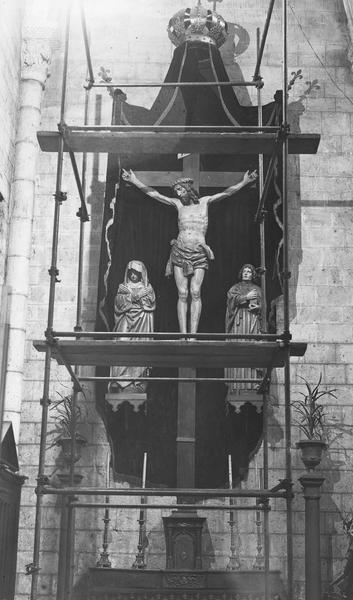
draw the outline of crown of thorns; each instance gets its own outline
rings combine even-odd
[[[191,178],[179,178],[172,184],[172,188],[173,188],[178,185],[183,185],[187,184],[188,185],[192,185],[193,183],[193,179]]]

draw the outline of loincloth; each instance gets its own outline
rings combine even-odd
[[[173,275],[173,267],[176,266],[181,267],[185,276],[193,275],[195,269],[203,269],[207,270],[209,267],[209,261],[214,259],[214,255],[210,247],[206,244],[197,244],[193,247],[189,247],[182,244],[177,240],[173,239],[171,242],[171,253],[166,268],[165,274],[167,277]]]

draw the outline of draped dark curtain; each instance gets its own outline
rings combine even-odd
[[[102,236],[96,327],[98,331],[112,330],[114,298],[119,284],[123,279],[126,265],[130,260],[142,260],[146,265],[150,281],[156,293],[155,331],[178,331],[176,308],[177,294],[174,281],[165,277],[164,273],[170,250],[170,242],[177,234],[177,211],[148,197],[139,190],[118,179],[121,167],[143,170],[180,170],[180,163],[175,155],[153,155],[153,148],[151,155],[109,156]],[[176,486],[176,460],[177,387],[175,383],[150,382],[146,407],[135,413],[130,405],[121,406],[115,414],[105,402],[106,385],[97,384],[97,406],[105,422],[113,451],[115,473],[125,480],[132,481],[141,475],[143,451],[148,452],[148,479],[149,483]],[[257,186],[245,188],[232,197],[210,206],[207,242],[214,251],[215,258],[206,274],[202,289],[203,308],[199,328],[199,332],[223,332],[227,289],[234,283],[241,265],[246,262],[260,265],[260,249],[259,226],[253,222],[258,200]],[[251,405],[244,406],[238,415],[225,403],[226,387],[223,383],[200,383],[197,388],[196,431],[196,486],[201,487],[223,487],[227,480],[227,454],[232,453],[234,480],[241,478],[246,470],[250,454],[255,450],[261,438],[262,418]],[[241,107],[231,87],[221,89],[217,86],[194,88],[162,88],[150,110],[128,105],[118,90],[113,112],[113,122],[129,124],[221,125],[257,123],[257,107]],[[213,46],[203,43],[187,42],[175,50],[165,81],[228,81],[227,75],[218,50]],[[208,156],[201,156],[201,169],[209,171],[241,171],[257,167],[257,156]],[[282,232],[272,217],[267,222],[268,287],[270,299],[279,294],[278,284],[271,277]],[[262,108],[264,123],[273,124],[278,118],[278,104],[274,102]],[[198,375],[204,377],[223,377],[222,370],[198,370]],[[174,369],[153,369],[152,376],[178,376]],[[214,194],[220,189],[200,189],[201,195]],[[171,189],[158,188],[163,194],[170,195]],[[108,369],[99,369],[99,374],[109,374]],[[273,202],[278,198],[273,191]]]

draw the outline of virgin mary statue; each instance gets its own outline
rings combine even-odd
[[[123,333],[152,332],[153,330],[155,303],[155,293],[148,279],[147,269],[142,261],[132,260],[127,265],[125,271],[124,280],[122,284],[120,282],[114,303],[114,331]],[[112,366],[110,376],[118,378],[123,377],[131,377],[131,380],[118,381],[111,383],[111,388],[117,391],[125,390],[134,392],[138,391],[145,392],[145,385],[133,382],[139,378],[145,376],[149,368],[145,366]],[[123,340],[133,339],[133,335],[130,337],[122,337]]]

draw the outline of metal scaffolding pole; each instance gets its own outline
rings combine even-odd
[[[91,56],[89,42],[87,29],[84,8],[82,2],[80,2],[80,8],[81,22],[84,41],[85,51],[89,76],[86,80],[87,82],[86,86],[85,86],[87,90],[91,89],[95,81],[93,71]]]
[[[191,496],[202,499],[207,498],[233,498],[237,497],[241,498],[286,498],[288,486],[287,480],[283,480],[273,488],[267,490],[263,489],[238,489],[234,488],[230,489],[208,488],[140,488],[115,488],[83,487],[78,488],[72,487],[55,488],[46,485],[43,489],[43,494],[53,495],[100,496],[137,496],[141,497],[143,495],[147,497],[154,496],[158,497],[179,496],[177,497]],[[229,504],[227,508],[229,511]]]
[[[261,287],[263,296],[261,309],[262,329],[263,333],[267,331],[267,317],[266,260],[265,235],[265,211],[262,205],[259,216],[260,238],[261,266]],[[268,489],[268,433],[267,429],[268,425],[268,400],[267,389],[265,389],[263,395],[263,424],[262,428],[263,432],[263,487]],[[265,510],[262,518],[259,511],[259,520],[263,522],[264,567],[265,577],[265,600],[269,599],[269,554],[270,550],[269,537],[269,512]],[[264,158],[262,154],[259,155],[259,208],[264,195]],[[261,88],[257,87],[258,117],[258,126],[262,128],[263,122]],[[261,57],[260,30],[258,27],[256,31],[257,39],[257,55],[259,63],[259,67],[256,77],[261,79],[260,68]]]
[[[198,333],[192,334],[188,333],[164,332],[134,332],[134,338],[150,338],[158,340],[166,340],[166,341],[189,338],[190,337],[195,338],[195,340],[232,340],[273,341],[282,340],[284,337],[280,334],[238,334],[216,333]],[[53,331],[51,337],[54,338],[64,337],[73,338],[79,337],[80,339],[87,338],[92,338],[96,340],[115,338],[127,338],[131,337],[131,333],[127,332],[92,332],[88,331],[82,332],[78,336],[76,332],[70,331]]]
[[[85,224],[88,221],[87,208],[85,212],[82,207],[86,207],[86,178],[87,156],[84,152],[82,163],[82,171],[81,175],[83,200],[77,214],[80,220],[77,286],[76,313],[76,320],[75,331],[78,335],[82,328],[82,307],[83,273],[84,242]],[[65,564],[64,595],[63,600],[70,600],[72,596],[74,577],[75,533],[75,508],[71,501],[75,496],[69,496],[68,501],[67,511],[66,566]],[[76,381],[79,380],[80,367],[76,365],[74,371],[75,377],[73,380],[73,434],[71,440],[71,457],[69,477],[70,486],[74,486],[75,476],[76,434],[77,425],[76,418],[77,413],[76,410],[79,392],[83,390],[77,386]],[[84,125],[88,124],[88,114],[90,89],[87,88],[85,96]],[[59,596],[57,600],[61,600]]]
[[[41,528],[43,504],[43,496],[42,489],[45,479],[46,438],[47,434],[48,413],[51,360],[51,346],[47,347],[45,358],[44,381],[43,380],[42,415],[40,441],[37,496],[34,535],[33,562],[26,571],[32,575],[30,600],[37,600],[38,588]],[[52,243],[51,266],[49,271],[50,277],[50,282],[47,325],[47,332],[52,331],[53,326],[55,295],[58,272],[57,265],[60,215],[60,209],[62,201],[66,199],[66,195],[61,191],[63,168],[64,140],[62,136],[60,136],[57,160],[57,173],[56,178],[55,205]],[[71,8],[70,4],[67,9],[65,39],[64,62],[62,81],[62,90],[60,116],[60,124],[64,122],[67,83],[67,70]]]
[[[120,82],[112,83],[112,82],[93,84],[92,87],[97,88],[147,88],[156,87],[160,88],[169,87],[174,87],[178,88],[185,87],[209,87],[213,86],[232,87],[246,87],[250,86],[257,87],[263,87],[263,83],[258,81],[240,81],[212,82],[202,82],[199,81],[195,82],[154,82],[136,83]]]
[[[282,160],[282,171],[283,187],[282,191],[283,207],[283,271],[282,275],[283,287],[284,321],[284,334],[287,345],[287,349],[284,368],[284,386],[285,420],[286,460],[286,477],[288,481],[292,482],[291,449],[291,417],[290,394],[290,357],[288,345],[291,338],[290,330],[289,307],[289,280],[290,276],[289,267],[289,248],[288,244],[289,232],[288,207],[288,135],[289,131],[288,118],[288,91],[287,40],[288,33],[287,22],[287,0],[282,0],[282,31],[283,59],[282,86],[283,90],[282,103],[282,119],[283,137]],[[287,510],[287,574],[288,600],[293,600],[293,526],[292,503],[292,495],[290,489],[286,500]]]
[[[270,2],[268,10],[265,24],[263,32],[259,50],[257,54],[257,61],[255,69],[253,78],[255,82],[258,80],[261,63],[266,42],[269,27],[272,15],[275,0],[270,0]]]
[[[216,126],[214,125],[112,125],[108,126],[104,125],[100,126],[96,125],[82,126],[77,126],[75,125],[71,127],[67,126],[66,128],[69,132],[70,128],[78,132],[83,131],[94,131],[92,132],[106,131],[110,132],[119,131],[129,132],[136,131],[170,132],[174,133],[178,131],[185,132],[201,132],[205,131],[218,133],[225,132],[233,132],[238,133],[247,132],[258,133],[256,132],[273,133],[277,133],[281,130],[279,126],[260,126],[262,127],[251,125],[247,126],[229,125]]]

